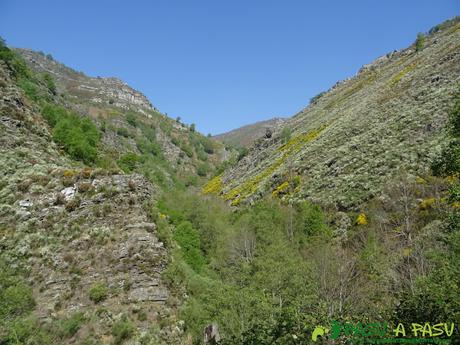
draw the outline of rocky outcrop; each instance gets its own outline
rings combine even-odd
[[[103,104],[112,105],[124,109],[134,108],[138,111],[142,112],[148,116],[147,110],[156,110],[148,99],[141,93],[135,90],[118,78],[89,77],[82,73],[75,71],[56,61],[50,57],[38,52],[28,49],[16,49],[26,61],[31,68],[39,72],[46,72],[53,76],[56,80],[61,92],[65,92],[80,100],[84,99],[97,104]]]

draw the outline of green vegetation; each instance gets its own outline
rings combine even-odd
[[[285,126],[281,132],[280,136],[283,143],[287,143],[291,138],[292,132],[290,128]]]
[[[25,272],[17,269],[13,269],[0,257],[0,343],[7,345],[24,345],[28,344],[41,345],[45,345],[62,343],[62,339],[70,338],[77,332],[86,321],[85,316],[81,313],[77,313],[66,319],[45,323],[39,321],[31,315],[36,305],[32,295],[32,288],[26,283],[24,278]]]
[[[54,80],[50,74],[46,73],[43,75],[43,79],[45,82],[47,87],[50,91],[52,94],[56,95],[57,91],[57,88],[55,83]]]
[[[4,40],[0,36],[0,60],[4,61],[13,73],[13,76],[16,78],[17,84],[24,92],[29,99],[35,102],[47,101],[51,101],[51,94],[55,95],[57,90],[54,81],[50,75],[46,73],[44,74],[34,74],[27,66],[23,59],[15,52],[7,47]]]
[[[309,263],[303,260],[301,253],[308,247],[314,248],[330,236],[324,216],[319,208],[302,204],[298,208],[290,209],[270,201],[261,202],[248,209],[243,209],[234,214],[223,204],[213,199],[204,199],[192,194],[172,193],[159,204],[161,211],[167,213],[171,223],[176,226],[172,237],[181,247],[180,253],[166,274],[173,288],[180,290],[186,286],[191,298],[181,311],[190,332],[199,340],[204,326],[213,321],[217,321],[225,338],[224,344],[242,343],[256,337],[260,341],[253,344],[270,344],[278,337],[288,337],[293,331],[302,339],[307,339],[304,322],[311,317],[299,312],[308,306],[311,311],[321,307],[315,302],[313,288],[314,274]],[[290,216],[294,220],[290,223],[285,221]],[[309,233],[311,244],[306,239]]]
[[[118,166],[126,173],[130,173],[134,171],[138,165],[140,161],[140,157],[137,155],[133,153],[125,153],[117,162]]]
[[[126,138],[132,137],[132,135],[131,133],[127,128],[123,127],[118,127],[116,131],[118,135],[122,136]]]
[[[125,341],[129,339],[133,336],[135,328],[130,320],[124,316],[122,319],[114,323],[112,327],[112,334],[114,338],[114,342],[116,345],[120,345],[121,344]]]
[[[322,96],[325,96],[323,95],[327,93],[324,91],[322,92],[321,92],[316,95],[310,99],[310,103],[313,104],[317,102]]]
[[[137,121],[135,113],[131,112],[128,112],[126,115],[126,120],[131,126],[136,127],[137,125]]]
[[[100,138],[100,132],[92,120],[87,117],[82,117],[59,106],[51,104],[46,104],[42,109],[42,114],[52,128],[53,139],[64,148],[67,153],[74,159],[79,160],[87,164],[91,164],[95,162],[97,157],[97,148]]]
[[[203,177],[207,176],[207,175],[210,170],[209,164],[203,163],[197,167],[197,173],[198,175]]]
[[[370,203],[361,213],[350,212],[338,218],[334,210],[326,211],[317,205],[306,202],[284,205],[274,200],[266,199],[232,212],[228,207],[212,197],[201,198],[189,192],[167,193],[158,205],[161,213],[168,215],[169,225],[159,221],[161,233],[171,231],[170,235],[163,235],[177,242],[181,250],[174,252],[174,259],[165,276],[168,280],[172,290],[182,294],[184,289],[190,297],[180,311],[188,331],[199,342],[203,327],[213,322],[218,322],[224,344],[290,344],[293,336],[307,344],[313,325],[327,324],[335,320],[404,322],[408,323],[420,320],[455,320],[458,316],[460,291],[458,287],[460,245],[458,220],[451,220],[454,213],[458,216],[457,202],[460,188],[448,188],[443,180],[427,176],[416,183],[404,177],[395,180],[386,192],[390,200]],[[220,189],[220,177],[215,177],[206,188]],[[448,204],[439,203],[439,191],[447,193]],[[428,206],[422,206],[419,198],[430,201]]]
[[[437,236],[439,242],[446,245],[435,249],[430,253],[430,262],[433,266],[432,270],[418,279],[410,290],[406,290],[403,298],[403,302],[397,309],[398,317],[403,320],[416,319],[457,320],[460,316],[460,184],[459,180],[460,172],[460,93],[457,93],[454,104],[449,114],[448,131],[448,144],[433,164],[433,170],[436,175],[445,177],[451,182],[446,194],[446,204],[442,213],[444,222]],[[460,342],[460,335],[457,331],[452,338],[454,342]]]
[[[0,38],[1,39],[0,44],[0,60],[3,60],[10,68],[13,71],[14,75],[18,80],[23,79],[32,79],[32,74],[21,57],[20,57],[6,46],[4,39]]]
[[[193,156],[193,151],[192,147],[185,142],[182,142],[180,145],[181,150],[190,158],[194,157]]]
[[[109,291],[107,286],[105,283],[101,282],[93,285],[89,290],[89,297],[93,302],[98,303],[104,301],[108,296]]]
[[[196,271],[200,271],[200,270],[204,263],[204,259],[201,253],[200,248],[201,247],[199,235],[191,223],[187,221],[182,221],[176,228],[173,238],[179,245],[181,247],[181,251],[185,261],[188,264]]]
[[[454,105],[449,114],[449,119],[447,127],[448,129],[448,139],[447,144],[437,159],[433,163],[432,168],[435,175],[458,175],[460,171],[460,92],[458,92],[455,101]]]
[[[0,260],[0,329],[16,319],[17,318],[26,315],[34,308],[35,304],[32,294],[32,289],[23,281],[22,277],[14,273],[14,271],[2,260]]]
[[[417,52],[421,51],[424,48],[425,44],[426,37],[425,36],[423,33],[418,33],[415,43],[415,48]]]
[[[60,329],[59,333],[61,338],[68,338],[74,336],[75,334],[81,327],[86,321],[84,314],[80,312],[73,314],[70,318],[66,319],[60,321],[59,327]]]
[[[384,320],[392,323],[403,322],[408,324],[425,320],[455,320],[459,318],[460,284],[460,189],[458,179],[460,172],[455,152],[459,133],[459,99],[457,98],[450,113],[448,128],[449,144],[433,166],[440,177],[426,176],[413,179],[404,175],[393,179],[384,194],[389,198],[370,202],[359,212],[337,213],[333,210],[325,211],[317,205],[306,202],[284,205],[274,200],[266,199],[233,212],[211,197],[202,199],[189,193],[169,194],[159,205],[161,212],[168,214],[175,233],[180,226],[181,237],[172,236],[173,240],[194,244],[201,267],[197,271],[193,257],[185,259],[184,252],[174,254],[176,258],[166,274],[173,290],[186,290],[190,297],[182,309],[182,317],[186,320],[187,330],[198,343],[204,326],[214,322],[218,322],[223,340],[221,344],[292,344],[293,334],[299,342],[307,343],[313,325],[330,324],[331,320],[348,320],[362,322]],[[222,190],[221,176],[216,176],[204,188],[204,193],[217,194]],[[282,148],[283,152],[294,150],[303,139],[292,139]],[[276,190],[278,194],[291,187],[289,182],[283,182]],[[459,334],[455,334],[452,341],[458,341]]]

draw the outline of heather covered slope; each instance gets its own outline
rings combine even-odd
[[[268,194],[284,199],[297,201],[305,199],[346,208],[352,207],[380,193],[382,189],[400,169],[415,175],[425,173],[430,161],[441,150],[441,133],[446,121],[447,111],[452,104],[452,98],[460,82],[460,22],[456,19],[438,26],[418,47],[414,45],[403,50],[392,52],[363,67],[354,77],[338,83],[327,92],[318,97],[306,108],[284,124],[292,129],[291,139],[287,143],[278,136],[261,141],[239,163],[211,181],[204,191],[217,193],[234,205],[257,199]]]

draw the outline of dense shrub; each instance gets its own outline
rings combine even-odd
[[[124,172],[129,173],[135,170],[137,166],[140,161],[140,157],[134,153],[125,153],[117,162],[118,165]]]
[[[56,335],[47,327],[40,323],[40,321],[33,317],[29,316],[22,318],[18,318],[8,326],[5,333],[2,334],[1,329],[0,330],[2,344],[11,345],[21,345],[25,344],[42,345],[47,345],[56,343]]]
[[[35,74],[29,69],[21,56],[6,46],[5,41],[1,38],[0,49],[0,60],[4,61],[13,73],[13,75],[16,79],[17,84],[24,92],[29,99],[35,102],[39,102],[42,100],[49,100],[50,98],[49,92],[56,94],[56,86],[52,77],[48,74]]]
[[[19,281],[14,278],[8,281],[10,277],[6,277],[2,274],[1,278],[6,278],[4,281],[0,282],[0,320],[14,319],[16,317],[23,315],[32,310],[35,304],[32,294],[32,289],[22,281]]]
[[[193,157],[193,150],[191,146],[183,142],[180,147],[183,152],[185,152],[185,153],[189,158]]]
[[[90,289],[89,292],[89,297],[93,302],[98,303],[106,299],[108,295],[109,291],[107,285],[102,282],[94,284]]]
[[[325,214],[318,205],[315,205],[308,202],[302,202],[297,207],[297,215],[296,220],[299,231],[309,236],[318,235],[328,232],[328,227],[326,223]]]
[[[290,128],[285,126],[281,132],[280,136],[283,143],[287,143],[291,138],[292,132]]]
[[[44,341],[45,335],[41,330],[40,325],[33,319],[29,319],[30,312],[35,308],[35,302],[32,295],[32,289],[25,281],[20,270],[14,270],[0,257],[0,342],[3,344],[17,344],[19,340],[24,342],[30,339],[36,339],[36,344],[48,344]]]
[[[448,141],[446,146],[440,154],[434,161],[432,165],[433,173],[438,176],[460,174],[460,92],[458,92],[455,99],[454,105],[449,113],[448,130],[447,134],[448,136]]]
[[[97,157],[97,148],[100,138],[100,132],[92,120],[87,117],[82,117],[63,108],[52,104],[45,104],[42,109],[42,114],[52,128],[53,138],[58,144],[62,145],[67,153],[74,159],[82,161],[88,164],[94,163]]]
[[[207,175],[209,172],[210,168],[208,164],[204,163],[202,164],[200,164],[197,168],[197,173],[198,175],[203,177]]]
[[[32,77],[32,73],[31,73],[23,59],[17,54],[6,46],[5,41],[1,38],[2,42],[0,44],[0,60],[3,60],[9,67],[13,72],[15,77],[19,79],[20,78],[24,78],[29,79]]]
[[[213,154],[214,152],[214,145],[211,139],[204,137],[202,137],[201,142],[201,143],[203,146],[204,151],[209,154]]]
[[[134,127],[138,126],[137,125],[137,121],[136,116],[133,112],[128,112],[126,115],[126,119],[128,123],[129,124]]]
[[[47,104],[42,107],[42,115],[51,127],[55,127],[57,123],[59,120],[67,117],[67,112],[65,108],[59,107],[51,104]]]
[[[426,39],[424,34],[423,33],[419,33],[417,36],[415,43],[415,48],[417,52],[422,50],[424,48],[425,44],[425,39]]]
[[[122,319],[114,323],[112,327],[112,334],[114,338],[114,343],[118,345],[123,343],[124,341],[129,339],[133,336],[135,328],[134,327],[131,321],[129,320],[125,317],[122,318]]]
[[[59,322],[59,333],[62,338],[72,337],[81,327],[86,321],[84,314],[80,312],[77,312],[70,317]]]
[[[43,79],[46,84],[47,87],[51,93],[56,94],[57,92],[57,88],[55,83],[54,80],[50,74],[46,73],[43,75]]]
[[[198,149],[196,153],[197,153],[197,158],[202,161],[207,161],[208,159],[208,157],[204,150],[201,148],[199,149]]]
[[[199,272],[204,263],[204,259],[201,252],[200,247],[201,246],[200,239],[198,232],[194,229],[192,224],[187,221],[182,221],[177,227],[174,233],[173,239],[180,245],[182,254],[185,261],[195,270]]]
[[[41,96],[39,88],[37,84],[31,80],[29,79],[24,78],[20,78],[18,81],[18,85],[24,92],[28,98],[34,101],[38,101],[39,100]]]
[[[161,154],[161,148],[159,144],[155,141],[151,141],[145,138],[138,138],[136,141],[136,145],[139,150],[142,154],[151,154],[155,156],[160,156]]]
[[[128,138],[133,136],[131,134],[130,132],[127,128],[123,127],[118,127],[116,131],[118,135]]]

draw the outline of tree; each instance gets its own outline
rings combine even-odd
[[[190,126],[190,130],[191,132],[195,132],[195,125],[193,122]]]
[[[322,91],[324,92],[321,92],[310,99],[310,104],[313,104],[317,102],[326,92]]]
[[[282,142],[285,143],[289,141],[292,133],[290,128],[288,127],[284,127],[280,135]]]
[[[425,35],[422,33],[418,33],[415,43],[415,48],[417,52],[422,50],[424,48],[425,42]]]
[[[174,233],[173,239],[180,245],[182,254],[186,263],[190,265],[194,270],[198,272],[204,264],[205,262],[200,249],[201,245],[200,238],[198,232],[194,229],[192,224],[187,221],[182,221],[177,227]]]
[[[49,90],[55,95],[56,95],[57,91],[57,89],[54,81],[51,75],[47,73],[46,72],[43,76],[43,78]]]
[[[208,164],[204,163],[202,164],[201,164],[197,167],[197,171],[198,175],[203,177],[207,175],[210,169]]]
[[[439,156],[434,161],[432,164],[432,168],[434,175],[439,176],[453,175],[460,171],[460,92],[458,92],[456,96],[454,105],[449,113],[448,128],[448,143]]]

